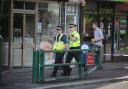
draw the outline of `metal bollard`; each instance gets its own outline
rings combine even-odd
[[[95,62],[97,69],[102,69],[100,56],[101,55],[100,50],[99,48],[97,51],[96,49],[96,58]]]
[[[4,39],[0,38],[0,84],[2,84],[2,46],[3,40]]]
[[[39,50],[39,81],[44,81],[44,64],[45,56],[44,53],[45,55],[44,51]]]
[[[78,64],[78,74],[80,79],[81,79],[83,74],[82,65],[82,52],[80,52],[80,56]]]
[[[38,79],[38,75],[39,69],[38,71],[39,67],[38,65],[39,63],[39,51],[37,50],[33,52],[33,65],[32,78],[32,83],[37,83]]]

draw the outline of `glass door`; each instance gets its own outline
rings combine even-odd
[[[18,13],[14,13],[13,16],[13,66],[17,66],[28,67],[32,66],[32,61],[34,44],[34,40],[35,36],[34,37],[35,31],[35,16],[34,14]]]
[[[113,15],[108,14],[104,15],[106,14],[101,14],[99,18],[97,19],[99,19],[99,23],[97,24],[99,24],[99,28],[102,30],[104,37],[103,43],[104,47],[104,49],[103,50],[105,55],[104,56],[103,60],[104,62],[109,61],[111,61],[110,58],[111,60],[111,56],[110,56],[112,53],[112,43],[113,37],[111,37],[115,34],[112,34],[112,30],[115,30],[111,27],[113,27]],[[114,45],[117,43],[113,43]]]
[[[32,66],[33,52],[34,45],[34,41],[35,27],[35,15],[33,14],[25,14],[24,17],[25,15],[24,19],[25,21],[23,22],[25,22],[24,26],[23,35],[23,50],[22,48],[23,52],[23,66]]]
[[[12,46],[13,51],[11,55],[13,55],[13,64],[11,65],[16,66],[22,66],[23,65],[22,62],[22,58],[23,60],[22,56],[23,58],[22,51],[23,37],[23,19],[24,17],[22,13],[14,13],[13,16],[13,48]]]

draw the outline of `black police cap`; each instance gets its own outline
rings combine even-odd
[[[70,26],[70,28],[78,26],[74,24],[69,24]]]
[[[59,26],[58,25],[56,30],[63,30],[62,27]]]

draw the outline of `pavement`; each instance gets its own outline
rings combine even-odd
[[[11,71],[13,72],[4,71],[2,74],[2,83],[0,87],[0,89],[69,89],[65,87],[70,86],[83,84],[86,85],[94,83],[98,83],[109,82],[107,81],[112,82],[117,82],[124,81],[122,80],[128,81],[128,62],[119,62],[117,63],[104,63],[103,66],[103,70],[96,70],[91,73],[88,75],[87,75],[85,79],[81,80],[67,81],[55,82],[51,83],[37,84],[32,84],[32,69],[30,68],[18,69]]]

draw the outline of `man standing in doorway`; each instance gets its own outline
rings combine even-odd
[[[103,48],[102,50],[103,46],[102,40],[104,39],[103,32],[102,33],[101,29],[99,29],[97,25],[99,24],[95,21],[92,23],[92,27],[94,30],[94,38],[91,40],[94,47],[95,48],[100,48],[101,50],[100,49],[101,53],[100,59],[102,60],[103,52],[102,53]]]
[[[97,25],[98,25],[96,21],[95,20],[92,24],[92,28],[94,29],[94,38],[92,40],[92,44],[93,42],[94,46],[96,46],[100,48],[103,46],[102,41],[104,38],[102,31],[99,29]]]
[[[77,31],[77,26],[74,24],[70,24],[70,29],[69,42],[69,48],[72,49],[79,49],[80,47],[80,35]],[[74,57],[78,63],[80,60],[80,52],[68,52],[66,60],[66,63],[71,63],[71,62],[73,58]],[[64,72],[62,75],[66,76],[70,76],[70,75],[72,68],[71,70],[70,65],[67,65],[66,67],[65,65]]]

